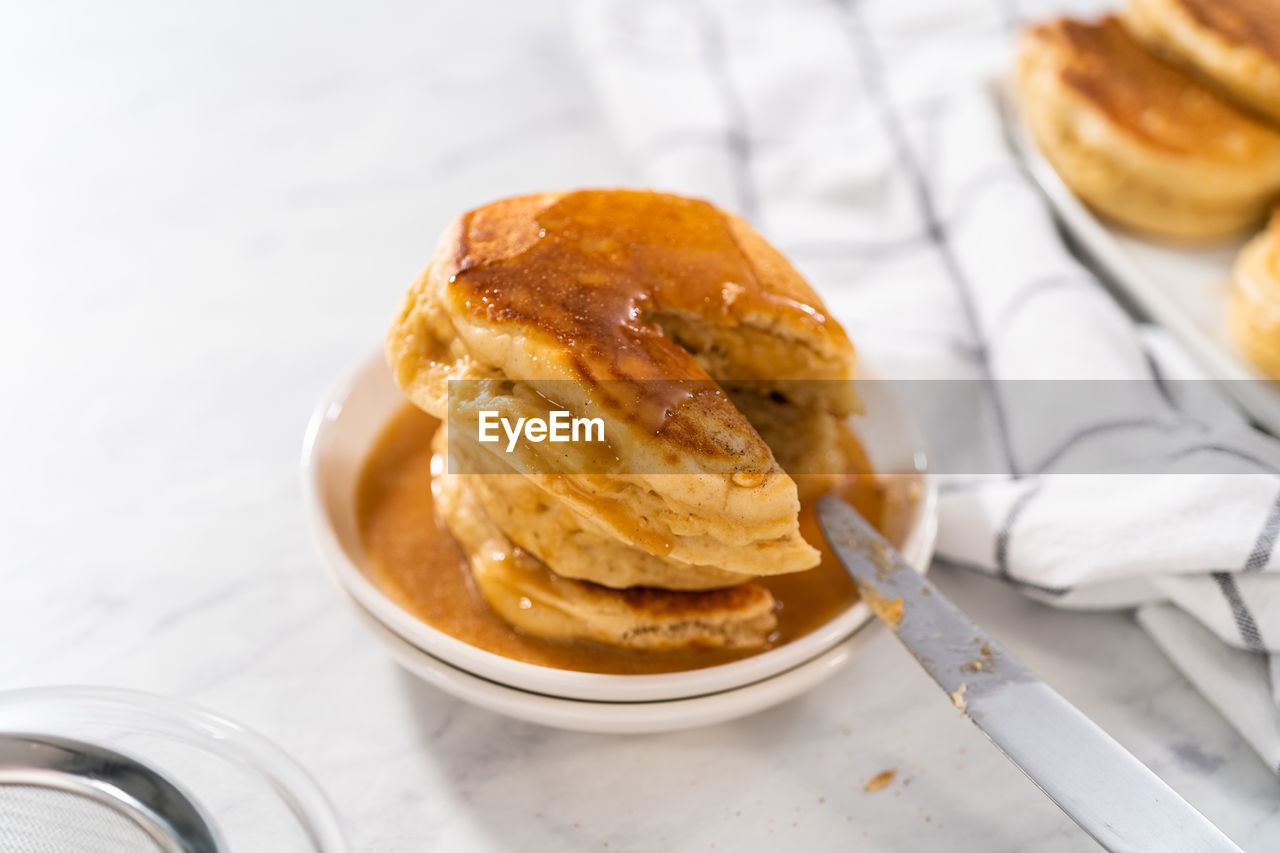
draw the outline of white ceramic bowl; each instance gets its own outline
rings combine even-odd
[[[606,702],[559,698],[520,690],[482,679],[431,656],[396,634],[344,593],[344,597],[397,663],[413,675],[463,701],[508,717],[562,729],[595,733],[638,734],[680,730],[728,721],[770,708],[807,691],[833,675],[850,660],[866,637],[861,631],[805,663],[767,679],[732,690],[692,698],[650,702]]]
[[[697,670],[665,674],[613,675],[570,671],[520,662],[469,645],[426,624],[396,604],[368,577],[355,514],[355,494],[361,465],[384,426],[404,401],[380,352],[365,358],[320,401],[308,426],[302,453],[303,489],[310,529],[321,559],[333,579],[371,616],[405,641],[450,666],[496,684],[549,697],[608,702],[650,702],[706,696],[764,681],[813,660],[846,640],[872,616],[865,604],[858,603],[803,638],[750,658]],[[921,492],[901,550],[914,567],[924,572],[931,557],[936,531],[936,491],[925,472],[924,439],[908,414],[880,382],[863,389],[868,415],[854,419],[856,429],[876,469],[919,478]]]

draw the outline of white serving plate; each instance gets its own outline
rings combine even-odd
[[[1099,218],[1072,193],[1034,143],[1017,109],[1016,100],[1006,83],[993,84],[993,92],[1001,107],[1016,151],[1068,230],[1132,300],[1157,323],[1167,329],[1186,348],[1211,379],[1222,381],[1222,386],[1252,417],[1272,431],[1280,434],[1280,382],[1272,382],[1255,367],[1234,342],[1227,324],[1228,281],[1232,265],[1245,239],[1207,248],[1181,247],[1145,240]]]
[[[412,674],[448,694],[476,706],[509,717],[561,729],[594,733],[639,734],[680,730],[728,721],[766,710],[815,687],[843,667],[865,642],[865,634],[855,634],[809,661],[763,681],[728,691],[693,698],[647,702],[606,702],[560,698],[516,689],[468,673],[430,655],[387,628],[384,624],[343,591],[343,597],[398,664]]]
[[[307,430],[302,456],[303,488],[311,534],[330,578],[386,628],[436,660],[488,682],[549,697],[606,702],[652,702],[711,695],[764,681],[808,662],[841,644],[872,617],[869,609],[861,602],[807,636],[765,653],[731,663],[684,672],[646,675],[617,675],[577,672],[519,662],[472,646],[426,624],[394,602],[368,576],[353,509],[358,478],[365,456],[388,421],[404,403],[380,352],[366,357],[319,402]],[[870,414],[854,422],[876,470],[901,472],[919,482],[920,496],[902,551],[914,567],[924,572],[931,557],[936,533],[937,497],[931,478],[923,476],[927,460],[921,435],[908,414],[879,382],[867,389],[866,408]]]

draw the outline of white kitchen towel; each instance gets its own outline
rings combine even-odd
[[[943,485],[938,561],[995,574],[1056,607],[1107,608],[1177,606],[1206,630],[1177,642],[1178,621],[1154,617],[1141,620],[1184,673],[1220,707],[1268,694],[1266,655],[1280,653],[1280,446],[1252,430],[1204,383],[1168,382],[1200,375],[1166,339],[1138,328],[1067,250],[1044,203],[1009,148],[991,82],[1007,73],[1018,23],[1055,13],[1049,4],[992,0],[760,0],[736,2],[669,0],[581,0],[572,19],[584,67],[617,138],[656,187],[707,197],[748,217],[805,272],[878,375],[897,380],[964,380],[983,391],[979,423],[998,448],[998,467],[981,477],[949,477]],[[1060,388],[1107,388],[1098,380],[1129,380],[1126,393],[1083,405],[1069,394],[1051,412],[1011,399],[1013,390],[1041,380],[1083,380]],[[1260,714],[1230,717],[1271,768],[1280,767],[1279,713],[1273,701],[1264,733]],[[1233,648],[1258,657],[1260,665],[1219,670]]]

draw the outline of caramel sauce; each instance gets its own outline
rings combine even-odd
[[[808,571],[760,579],[776,598],[778,626],[767,647],[753,652],[699,649],[664,652],[626,650],[589,642],[553,642],[522,634],[497,616],[474,588],[465,554],[435,517],[431,492],[431,439],[439,421],[407,404],[388,424],[364,464],[357,491],[357,521],[372,581],[400,606],[437,629],[474,646],[519,661],[571,670],[620,674],[658,673],[694,669],[728,662],[793,641],[823,625],[857,601],[856,587],[825,544],[809,502],[803,505],[800,518],[801,534],[823,553],[820,565]],[[912,496],[901,492],[891,480],[873,475],[864,457],[860,468],[868,473],[848,476],[836,491],[895,543],[900,544],[914,509]]]

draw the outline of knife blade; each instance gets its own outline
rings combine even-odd
[[[1091,720],[1007,652],[922,576],[850,506],[831,495],[817,501],[817,518],[830,546],[854,579],[863,598],[967,717],[1038,787],[1104,848],[1114,851],[1163,851],[1167,853],[1240,850],[1229,838]]]

